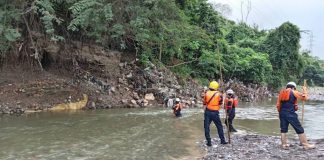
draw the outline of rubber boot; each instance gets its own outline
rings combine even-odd
[[[211,139],[207,139],[207,141],[206,145],[208,146],[212,146],[211,141]]]
[[[281,133],[281,147],[286,150],[289,149],[289,144],[287,142],[287,137],[286,133]]]
[[[237,132],[237,130],[232,126],[234,125],[230,125],[229,129],[230,127],[229,131],[230,129],[230,132]]]
[[[306,136],[303,132],[303,134],[298,134],[300,142],[303,146],[303,147],[305,150],[314,149],[315,147],[315,145],[313,144],[309,144],[307,140]]]

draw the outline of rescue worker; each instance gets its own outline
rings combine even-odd
[[[220,137],[221,143],[222,144],[227,144],[227,142],[225,140],[222,123],[220,119],[219,113],[220,107],[221,106],[223,102],[223,98],[221,93],[217,91],[219,85],[216,81],[212,81],[209,85],[209,90],[207,91],[206,92],[203,99],[203,103],[205,108],[204,117],[204,121],[205,137],[207,141],[207,146],[211,146],[210,127],[211,122],[213,121],[217,128],[219,139]]]
[[[233,121],[235,117],[235,109],[238,105],[238,100],[236,96],[234,95],[234,91],[231,89],[230,89],[226,91],[227,97],[226,95],[225,102],[224,106],[226,111],[227,117],[226,121],[225,119],[225,124],[228,125],[230,133],[231,132],[237,132],[237,131],[233,126]]]
[[[180,104],[180,100],[181,99],[177,98],[175,100],[175,105],[172,107],[174,115],[177,117],[181,117],[182,115],[181,114],[181,110],[183,107],[181,103]]]
[[[280,124],[281,132],[281,145],[283,149],[289,149],[289,144],[287,143],[287,139],[288,125],[291,124],[297,134],[298,134],[300,142],[306,150],[315,148],[315,145],[311,144],[308,143],[304,130],[300,123],[298,119],[298,115],[294,112],[298,110],[297,101],[297,99],[306,100],[307,100],[308,96],[307,91],[305,85],[303,88],[303,93],[297,91],[296,88],[296,83],[292,82],[289,82],[286,87],[286,89],[281,90],[278,97],[277,102],[277,109],[279,113]]]

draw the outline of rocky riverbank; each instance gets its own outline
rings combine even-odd
[[[206,150],[207,150],[207,154],[202,159],[209,160],[228,160],[251,159],[273,160],[280,159],[286,159],[303,160],[307,159],[312,160],[317,160],[324,159],[324,139],[314,140],[310,140],[310,143],[315,143],[317,148],[310,150],[304,150],[302,146],[299,145],[299,141],[296,139],[288,139],[291,146],[289,150],[284,150],[280,148],[280,137],[276,136],[254,135],[233,135],[232,138],[232,144],[221,145],[218,139],[212,139],[213,147],[207,147],[203,141],[201,147]]]
[[[316,101],[324,101],[324,87],[310,87],[308,90],[309,96],[309,100]]]
[[[150,63],[143,67],[133,53],[123,53],[116,51],[107,51],[102,47],[86,45],[81,45],[76,42],[74,46],[60,46],[56,44],[51,44],[49,48],[44,46],[42,52],[47,53],[42,60],[45,71],[40,71],[34,68],[28,69],[23,65],[18,67],[6,66],[1,68],[0,77],[0,114],[21,114],[26,111],[30,112],[51,110],[55,105],[66,103],[77,103],[83,99],[83,94],[87,95],[88,99],[86,104],[85,109],[102,109],[120,107],[134,108],[141,107],[154,107],[163,106],[168,98],[172,98],[179,97],[187,107],[202,107],[202,100],[203,86],[193,79],[179,77],[167,68]],[[254,85],[247,85],[235,80],[231,80],[223,85],[222,89],[233,89],[240,98],[244,101],[256,101],[266,97],[272,97],[271,92],[265,87]]]

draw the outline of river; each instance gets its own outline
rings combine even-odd
[[[199,143],[204,139],[203,124],[203,110],[200,108],[184,109],[182,113],[184,117],[178,118],[174,118],[171,113],[171,109],[153,108],[146,108],[144,109],[117,109],[88,111],[66,112],[45,112],[41,113],[27,114],[20,116],[0,116],[0,159],[5,159],[12,160],[21,159],[34,160],[51,159],[55,160],[60,159],[144,159],[200,159],[205,152],[199,147]],[[273,101],[266,101],[261,103],[241,103],[239,108],[237,108],[237,116],[234,123],[239,132],[232,135],[239,134],[252,133],[270,135],[279,135],[279,124],[278,115]],[[315,139],[324,138],[324,108],[321,102],[307,102],[305,106],[305,113],[304,128],[309,138]],[[216,137],[216,129],[212,125],[211,130],[212,137]],[[296,137],[292,128],[289,129],[290,137]]]

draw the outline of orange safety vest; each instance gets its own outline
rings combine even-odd
[[[207,105],[207,109],[215,111],[218,111],[220,108],[221,103],[222,105],[222,98],[221,94],[217,91],[208,91],[205,93],[204,100],[204,104]],[[211,99],[214,94],[216,95]]]
[[[173,107],[173,112],[175,115],[177,111],[181,111],[182,107],[183,106],[179,103],[177,104]]]
[[[291,91],[293,90],[289,88],[286,89],[282,89],[279,94],[279,101],[284,102],[285,101],[289,101]]]
[[[279,94],[277,102],[277,110],[280,112],[282,106],[281,104],[282,102],[286,102],[290,100],[290,96],[291,92],[295,95],[296,94],[295,91],[290,88],[286,88],[288,89],[282,89]],[[296,112],[298,110],[297,101],[297,97],[296,100],[293,102],[295,109]]]
[[[234,107],[238,107],[238,99],[236,98],[234,98],[234,102],[233,105]]]
[[[228,96],[225,100],[225,103],[224,108],[227,109],[231,109],[233,107],[237,107],[238,105],[238,100],[235,96],[235,98],[228,98]]]

